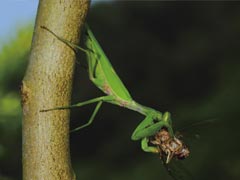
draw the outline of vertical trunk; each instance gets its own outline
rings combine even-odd
[[[66,45],[58,40],[51,34],[39,26],[46,26],[58,35],[75,43],[78,43],[80,32],[80,28],[83,24],[89,5],[89,0],[40,0],[33,38],[29,63],[26,74],[23,80],[22,86],[23,124],[22,136],[23,138],[23,180],[57,180],[62,179],[67,180],[76,179],[72,170],[71,165],[69,147],[69,110],[43,112],[39,112],[40,110],[59,106],[64,106],[70,104],[75,57],[74,51]]]

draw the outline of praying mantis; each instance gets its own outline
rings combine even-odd
[[[178,138],[174,136],[174,132],[172,127],[172,123],[171,116],[169,112],[161,113],[161,112],[149,107],[141,105],[134,100],[115,71],[109,60],[102,49],[87,24],[85,27],[86,31],[86,37],[85,44],[86,48],[83,48],[75,44],[58,36],[53,32],[45,26],[40,26],[52,34],[61,41],[74,49],[77,49],[85,53],[87,61],[88,67],[89,78],[95,85],[97,87],[106,94],[106,95],[68,106],[60,107],[53,107],[55,108],[41,110],[41,112],[45,112],[54,110],[71,109],[69,108],[81,107],[89,104],[96,103],[97,104],[92,114],[87,123],[73,130],[76,131],[88,126],[92,123],[103,102],[105,103],[109,103],[132,110],[142,114],[145,118],[137,127],[132,134],[131,139],[135,141],[140,140],[141,142],[141,147],[143,151],[153,153],[159,153],[161,158],[164,155],[166,158],[166,163],[169,163],[172,157],[176,157],[180,159],[179,153],[181,156],[181,158],[185,158],[189,152],[187,148]],[[154,136],[158,135],[160,134],[157,138],[153,139]],[[164,131],[161,135],[161,132],[164,128]],[[165,137],[164,141],[160,140]]]

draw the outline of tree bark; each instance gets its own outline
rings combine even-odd
[[[51,34],[39,26],[45,26],[60,36],[77,44],[81,29],[79,28],[83,25],[89,5],[89,0],[40,0],[32,44],[29,63],[24,79],[23,79],[21,92],[22,96],[23,118],[23,127],[22,132],[23,144],[23,180],[71,180],[76,178],[72,169],[71,165],[69,145],[69,110],[65,110],[45,112],[40,112],[41,109],[46,109],[58,106],[65,106],[70,103],[75,59],[75,54],[73,50],[65,44],[58,40]]]

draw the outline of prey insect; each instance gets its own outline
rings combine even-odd
[[[59,107],[53,107],[55,108],[41,110],[41,112],[45,112],[55,110],[68,109],[77,107],[81,107],[89,104],[96,103],[97,104],[90,118],[87,123],[73,130],[76,131],[88,126],[92,123],[103,102],[109,103],[129,109],[137,112],[145,116],[144,120],[139,124],[132,134],[131,139],[135,141],[141,140],[141,147],[143,151],[148,152],[160,154],[161,159],[162,158],[166,157],[166,163],[170,162],[171,158],[175,157],[181,159],[188,157],[189,151],[182,141],[175,136],[173,131],[172,124],[171,116],[169,112],[162,113],[154,109],[140,104],[133,100],[130,94],[113,68],[109,60],[102,49],[89,27],[86,25],[86,37],[85,43],[86,47],[85,49],[62,38],[58,36],[53,32],[45,27],[41,27],[46,30],[52,34],[61,41],[74,49],[77,49],[84,52],[86,56],[88,67],[89,78],[99,89],[103,91],[106,95],[75,104],[69,106]],[[163,131],[167,132],[168,139],[164,140],[162,138]]]

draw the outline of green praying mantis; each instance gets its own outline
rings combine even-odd
[[[41,112],[45,112],[55,110],[68,109],[77,107],[81,107],[89,104],[96,103],[97,104],[90,118],[87,123],[73,130],[76,131],[88,126],[92,123],[103,102],[109,103],[129,109],[137,112],[146,117],[137,127],[132,134],[131,139],[135,141],[141,140],[141,146],[142,150],[146,152],[157,153],[161,153],[161,146],[157,146],[150,143],[151,137],[157,134],[160,130],[164,128],[169,134],[171,140],[166,144],[170,147],[164,152],[166,156],[166,163],[168,163],[174,155],[174,150],[170,149],[175,147],[178,143],[174,141],[175,144],[172,145],[172,141],[174,138],[178,140],[174,135],[172,124],[171,116],[169,112],[162,113],[154,109],[140,104],[133,100],[130,94],[113,68],[109,60],[102,49],[89,27],[87,25],[85,26],[86,32],[86,37],[85,44],[86,48],[83,48],[64,39],[58,36],[53,32],[47,28],[42,26],[42,28],[46,30],[52,34],[58,39],[72,48],[77,49],[85,53],[87,61],[88,67],[89,78],[99,89],[103,91],[106,95],[75,104],[68,106],[60,107],[56,107],[49,109],[41,110]]]

